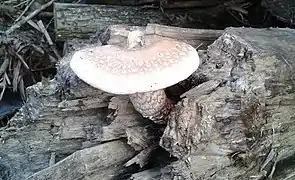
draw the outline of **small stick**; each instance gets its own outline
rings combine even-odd
[[[5,72],[9,65],[10,61],[7,57],[6,57],[0,68],[0,77],[4,72],[5,74]]]
[[[17,22],[18,22],[27,11],[32,4],[35,0],[31,0],[31,1],[26,7],[22,13],[21,13],[19,17],[18,15],[18,18],[14,21]]]
[[[7,84],[10,85],[11,85],[11,82],[6,72],[4,74],[4,80],[6,80]]]
[[[38,26],[34,21],[30,20],[28,20],[27,23],[37,30],[41,32],[40,28]],[[24,19],[26,17],[23,16],[20,18]]]
[[[0,100],[2,100],[4,93],[6,89],[6,85],[4,80],[1,84],[2,88],[2,90],[0,94]],[[4,82],[4,83],[3,84],[3,82]]]
[[[24,1],[12,7],[15,8],[16,8],[23,5],[24,4],[25,4],[30,0],[25,0],[27,1]]]
[[[53,51],[58,59],[61,59],[61,57],[59,53],[55,47],[53,42],[50,37],[50,36],[45,27],[42,21],[43,20],[39,20],[37,23],[42,32],[45,36],[47,40]]]
[[[22,65],[21,61],[18,61],[16,66],[14,67],[13,76],[13,82],[12,80],[13,86],[13,92],[16,92],[18,87],[18,80],[20,73],[21,65]]]
[[[55,0],[52,0],[47,3],[43,5],[38,9],[34,11],[27,16],[23,19],[19,21],[10,27],[5,33],[7,35],[8,35],[14,31],[15,30],[19,28],[29,20],[39,13],[43,10],[50,6],[54,1]]]
[[[15,54],[23,65],[24,65],[25,68],[29,70],[30,68],[27,64],[23,58],[20,54],[17,53],[19,52],[15,52]]]

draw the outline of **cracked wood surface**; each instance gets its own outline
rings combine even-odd
[[[72,51],[96,40],[94,39],[80,44],[76,42],[68,43],[68,53],[59,64],[58,73],[54,80],[45,80],[28,88],[28,102],[12,119],[7,127],[0,129],[0,153],[1,179],[25,179],[30,176],[41,179],[59,177],[60,179],[98,177],[104,171],[104,179],[128,178],[136,180],[149,179],[221,179],[260,179],[266,175],[281,179],[294,176],[294,166],[286,166],[294,156],[294,116],[294,64],[294,31],[287,29],[267,29],[229,28],[205,51],[200,51],[202,65],[192,76],[166,91],[182,98],[174,109],[166,126],[155,126],[151,121],[144,119],[134,109],[126,96],[115,96],[90,87],[75,76],[68,66]],[[130,165],[134,163],[144,166],[155,154],[150,151],[159,152],[159,144],[178,160],[162,162],[157,166],[139,170]],[[105,36],[107,42],[124,45],[125,36],[131,26],[113,26]],[[146,34],[145,42],[151,42],[160,38],[168,38],[157,34]],[[96,162],[95,159],[107,154],[118,156],[115,162],[111,158]],[[198,48],[199,42],[188,38],[185,41]],[[60,172],[76,171],[70,176],[63,176]],[[101,148],[106,150],[92,156],[87,153],[98,152]],[[91,164],[90,169],[82,169],[86,164]],[[186,29],[189,35],[196,31]],[[144,27],[131,27],[136,28],[146,29]],[[89,171],[94,172],[89,177]],[[84,161],[80,162],[81,157]]]

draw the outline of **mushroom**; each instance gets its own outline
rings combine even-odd
[[[199,57],[195,48],[188,44],[183,42],[172,40],[161,40],[149,45],[135,49],[129,48],[124,48],[114,45],[93,46],[82,49],[74,53],[70,62],[70,66],[76,75],[85,82],[94,87],[113,94],[128,94],[135,109],[145,117],[157,122],[163,121],[167,117],[174,105],[166,96],[164,89],[177,83],[189,77],[199,67]]]

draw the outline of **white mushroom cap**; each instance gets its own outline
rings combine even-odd
[[[75,52],[70,62],[70,66],[77,76],[85,82],[94,87],[110,93],[119,94],[132,94],[138,92],[143,92],[159,90],[173,85],[189,77],[198,67],[200,62],[198,54],[195,48],[183,42],[168,40],[163,40],[150,45],[136,50],[125,49],[112,45],[108,45],[93,47],[89,47]]]

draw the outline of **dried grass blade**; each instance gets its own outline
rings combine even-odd
[[[16,52],[15,51],[15,55],[19,58],[21,62],[24,66],[25,68],[29,70],[30,68],[29,67],[21,55],[20,55]]]
[[[3,73],[4,74],[6,71],[10,63],[10,62],[9,58],[6,57],[2,64],[0,68],[0,75],[1,77]]]
[[[28,20],[27,23],[37,30],[41,32],[40,28],[38,26],[34,21],[30,20]],[[23,16],[20,18],[24,19],[26,17]]]
[[[21,18],[28,10],[32,4],[35,0],[31,0],[31,1],[26,7],[24,10],[18,17],[15,21],[16,22],[18,22]]]
[[[4,80],[8,83],[6,84],[11,85],[11,82],[6,72],[4,74]]]
[[[43,23],[42,20],[39,20],[37,23],[42,32],[47,40],[49,45],[51,46],[51,48],[55,54],[58,59],[61,59],[61,57],[59,53],[55,47],[53,42]]]
[[[0,85],[1,88],[2,86],[2,90],[0,94],[0,102],[2,100],[4,93],[6,89],[6,84],[4,80]]]
[[[22,76],[19,76],[19,91],[21,96],[24,101],[26,98],[25,88],[23,78]]]
[[[16,92],[18,87],[18,81],[20,73],[21,66],[21,62],[19,61],[18,60],[17,64],[14,69],[13,74],[13,92]]]
[[[13,31],[19,28],[29,20],[39,13],[43,10],[50,6],[55,1],[53,0],[52,0],[47,3],[43,5],[38,9],[34,11],[27,16],[23,19],[19,21],[10,27],[5,33],[7,35],[11,34]]]

